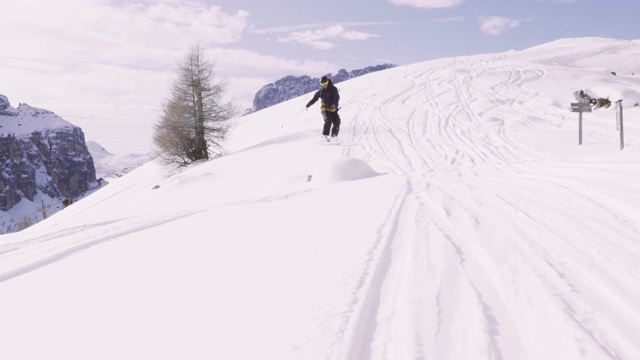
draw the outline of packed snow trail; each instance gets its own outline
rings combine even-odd
[[[355,149],[348,154],[370,159],[394,174],[406,176],[408,189],[398,210],[391,211],[387,223],[394,225],[380,233],[384,240],[375,271],[367,268],[368,284],[360,293],[361,314],[353,317],[353,340],[339,356],[344,359],[570,359],[621,359],[638,357],[640,332],[640,286],[637,241],[640,237],[638,162],[633,169],[588,158],[571,163],[518,143],[518,131],[553,130],[568,115],[537,101],[540,95],[525,89],[527,84],[547,77],[545,69],[513,63],[497,57],[459,58],[395,71],[387,86],[379,86],[363,95],[349,129],[363,145],[360,154]],[[498,82],[493,74],[507,74]],[[567,204],[555,199],[573,199]]]

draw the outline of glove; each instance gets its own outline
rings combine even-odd
[[[337,110],[337,109],[335,105],[331,105],[329,109],[327,110],[331,112],[336,112]]]

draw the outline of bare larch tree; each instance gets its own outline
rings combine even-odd
[[[214,63],[204,58],[203,52],[199,45],[193,46],[178,67],[178,75],[172,86],[169,99],[165,103],[160,121],[156,124],[153,141],[158,151],[159,157],[167,164],[182,166],[186,166],[198,160],[205,160],[222,155],[223,150],[220,143],[224,138],[228,129],[228,120],[235,114],[235,107],[229,102],[223,102],[223,98],[226,88],[226,83],[216,80],[213,69]]]

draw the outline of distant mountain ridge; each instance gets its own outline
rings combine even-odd
[[[320,77],[316,78],[312,78],[306,75],[301,76],[287,76],[267,85],[263,86],[255,95],[252,108],[247,110],[246,113],[251,113],[277,104],[318,89]],[[344,69],[339,70],[337,74],[325,74],[336,84],[346,80],[364,75],[373,72],[384,70],[397,66],[393,64],[382,64],[380,65],[371,66],[361,69],[353,70],[348,72]]]
[[[23,200],[34,202],[37,198],[44,197],[61,202],[65,199],[75,199],[88,191],[98,188],[93,160],[87,148],[82,129],[68,122],[50,111],[21,104],[15,109],[11,106],[6,96],[0,94],[0,162],[2,166],[0,173],[0,211],[8,211]]]

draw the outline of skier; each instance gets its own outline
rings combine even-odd
[[[340,128],[341,120],[338,114],[338,109],[340,96],[337,88],[333,84],[329,77],[323,76],[320,81],[322,88],[317,91],[311,100],[307,103],[306,107],[307,109],[312,105],[320,98],[321,100],[321,108],[320,108],[324,121],[323,132],[322,130],[323,140],[328,142],[338,137]]]

